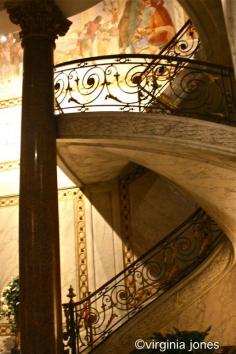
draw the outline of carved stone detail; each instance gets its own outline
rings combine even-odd
[[[5,6],[9,15],[11,21],[15,24],[20,26],[22,30],[19,34],[23,41],[27,36],[38,35],[43,36],[47,36],[54,40],[59,36],[64,36],[68,30],[72,22],[65,18],[61,11],[57,6],[52,0],[31,0],[25,1],[19,0],[21,1],[6,1]]]
[[[236,144],[236,128],[229,126],[190,118],[173,116],[165,116],[162,114],[141,113],[123,114],[115,112],[103,113],[75,113],[57,116],[58,120],[58,138],[100,138],[122,138],[129,139],[133,138],[156,139],[168,143],[179,143],[190,146],[203,147],[212,151],[235,154]]]
[[[74,205],[74,212],[76,220],[75,219],[76,224],[75,224],[77,239],[77,251],[78,263],[77,267],[78,271],[79,299],[81,299],[87,296],[89,291],[88,276],[87,248],[86,228],[85,213],[84,197],[82,191],[78,189],[78,194],[75,200]]]

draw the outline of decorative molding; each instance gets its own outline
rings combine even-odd
[[[13,334],[11,329],[11,325],[8,323],[0,323],[0,337],[7,336],[13,336]]]
[[[19,169],[20,165],[20,161],[18,160],[14,161],[12,161],[2,162],[0,164],[0,172],[2,172],[12,170]]]
[[[13,195],[15,196],[8,196],[0,197],[0,207],[4,207],[15,206],[19,204],[19,196],[17,195]]]
[[[20,36],[22,40],[29,36],[35,35],[42,36],[46,36],[54,40],[59,36],[64,36],[70,27],[71,23],[63,14],[59,8],[53,1],[49,0],[35,0],[21,1],[23,0],[17,1],[5,1],[5,6],[9,15],[11,21],[15,24],[20,26],[22,30],[20,33]]]
[[[236,129],[233,127],[212,122],[177,116],[166,116],[162,114],[140,113],[125,114],[114,112],[101,112],[91,113],[74,113],[55,116],[58,120],[58,134],[57,138],[62,139],[82,139],[89,139],[93,138],[110,139],[133,139],[156,139],[160,142],[180,144],[184,146],[199,148],[217,152],[227,153],[235,156],[236,142]]]
[[[78,196],[79,192],[79,189],[77,188],[69,188],[67,189],[62,189],[58,191],[58,199],[59,201],[66,200],[74,199]]]
[[[85,215],[85,210],[84,197],[82,191],[78,189],[78,193],[75,199],[74,204],[75,226],[76,233],[77,239],[76,241],[77,245],[77,260],[78,278],[79,290],[78,294],[80,299],[86,297],[89,293],[88,271],[87,248],[86,226]]]
[[[77,188],[70,188],[68,189],[63,189],[58,191],[58,201],[60,201],[74,199],[79,195],[79,189]],[[0,197],[0,207],[5,207],[18,205],[19,203],[19,195],[14,195],[10,196],[6,196]]]
[[[119,186],[120,209],[121,225],[121,231],[123,243],[123,256],[124,268],[128,267],[134,260],[134,256],[130,242],[132,233],[131,224],[130,200],[129,189],[129,185],[138,178],[145,174],[149,170],[142,166],[135,166],[131,171],[124,176],[120,177],[118,182]]]
[[[3,109],[17,106],[21,105],[22,101],[22,97],[17,97],[13,98],[5,100],[0,101],[0,109]]]

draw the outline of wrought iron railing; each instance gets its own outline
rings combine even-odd
[[[68,296],[70,299],[69,303],[63,305],[66,321],[66,329],[64,333],[64,341],[65,353],[76,354],[83,352],[86,353],[99,344],[124,323],[172,287],[189,274],[205,260],[222,238],[222,234],[215,222],[200,209],[199,209],[179,227],[172,232],[155,246],[96,291],[85,298],[77,302],[72,301],[75,295],[70,287]],[[131,288],[128,286],[131,282],[134,284]]]
[[[159,55],[122,55],[114,56],[98,57],[90,59],[81,59],[55,68],[55,94],[57,105],[60,108],[59,112],[69,113],[74,112],[110,111],[133,112],[158,112],[211,119],[221,122],[232,121],[235,114],[233,81],[232,80],[232,72],[230,68],[184,58]]]
[[[195,27],[190,19],[183,25],[183,26],[170,41],[165,47],[163,47],[159,54],[171,56],[175,56],[185,58],[189,58],[189,59],[193,58],[195,54],[198,50],[200,46],[200,41],[198,33]]]
[[[184,25],[176,34],[167,44],[167,45],[162,48],[158,54],[158,56],[162,55],[167,56],[184,58],[193,59],[200,46],[200,40],[197,32],[190,18]],[[157,64],[158,60],[154,58],[151,62],[148,67],[142,74],[143,77],[145,77],[144,73],[145,74],[152,71],[153,65]]]
[[[55,69],[55,89],[56,113],[107,111],[132,112],[158,112],[195,117],[226,123],[235,121],[235,90],[233,78],[233,72],[231,68],[194,60],[193,59],[200,46],[199,36],[190,19],[157,55],[116,55],[81,59],[57,65]]]

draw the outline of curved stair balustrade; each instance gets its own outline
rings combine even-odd
[[[200,41],[198,33],[191,20],[189,19],[183,26],[169,42],[167,45],[162,48],[158,54],[158,56],[162,55],[166,56],[186,58],[193,59],[200,46]],[[142,77],[146,76],[147,73],[152,71],[153,65],[155,66],[159,59],[154,58],[152,62],[149,65],[147,69],[146,68],[142,74]]]
[[[185,58],[189,58],[189,59],[193,58],[195,54],[198,50],[200,46],[200,39],[197,30],[190,19],[183,25],[183,26],[170,41],[166,46],[162,48],[159,54],[163,55],[174,56]]]
[[[176,56],[154,55],[114,55],[103,57],[96,57],[88,59],[81,59],[55,67],[55,95],[57,106],[56,113],[92,112],[105,111],[136,112],[161,112],[165,114],[171,114],[194,117],[226,123],[235,120],[235,115],[233,77],[233,72],[230,68]]]
[[[158,54],[158,56],[162,55],[166,56],[186,58],[193,59],[200,46],[200,41],[198,33],[191,20],[189,19],[183,26],[169,42],[162,48]],[[143,79],[147,74],[151,72],[153,68],[153,64],[155,66],[159,60],[158,58],[154,58],[149,65],[142,74]]]
[[[235,120],[235,99],[233,79],[233,72],[231,68],[194,60],[193,59],[200,46],[200,41],[197,31],[189,19],[167,45],[161,49],[158,55],[129,55],[125,54],[81,59],[57,65],[55,69],[55,87],[56,113],[92,112],[105,111],[134,112],[157,112],[200,118],[225,123],[229,123]]]
[[[195,270],[204,261],[220,242],[224,236],[222,232],[211,218],[207,216],[203,210],[199,209],[182,224],[151,249],[125,269],[93,293],[78,302],[72,301],[75,296],[71,287],[69,290],[69,303],[63,304],[66,321],[66,329],[64,333],[64,344],[65,352],[75,354],[83,352],[87,353],[109,336],[129,319],[170,289]]]

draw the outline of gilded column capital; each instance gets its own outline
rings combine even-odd
[[[23,42],[26,37],[37,35],[50,37],[53,41],[59,36],[64,36],[68,30],[72,22],[65,18],[65,17],[57,5],[51,0],[11,0],[5,2],[5,7],[9,15],[11,21],[15,24],[19,25],[22,29],[20,35]]]

